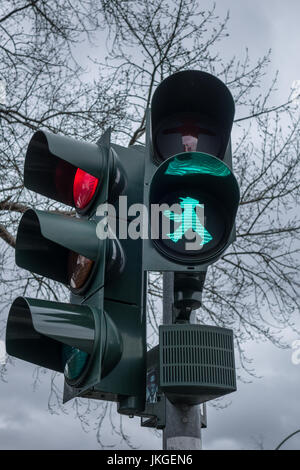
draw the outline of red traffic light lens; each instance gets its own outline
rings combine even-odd
[[[70,251],[69,258],[69,284],[72,289],[77,290],[82,288],[86,283],[90,276],[94,263],[95,262],[77,253]]]
[[[98,185],[99,179],[93,176],[79,168],[78,168],[75,175],[74,179],[73,188],[73,195],[75,207],[78,209],[85,209],[89,204],[93,198],[95,194]]]

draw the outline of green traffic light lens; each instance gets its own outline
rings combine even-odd
[[[175,243],[182,239],[189,230],[191,230],[201,238],[198,243],[200,248],[207,243],[209,243],[213,238],[207,230],[203,225],[204,221],[200,221],[201,217],[199,219],[199,210],[204,209],[204,204],[200,204],[199,200],[189,197],[179,197],[179,204],[178,204],[181,208],[181,212],[177,213],[169,210],[165,210],[162,214],[173,222],[178,223],[176,230],[174,228],[174,231],[165,235],[169,238]]]
[[[173,158],[168,165],[165,174],[168,175],[179,176],[183,176],[197,174],[203,174],[221,177],[225,177],[230,176],[231,173],[229,168],[220,160],[215,158],[211,158],[211,156],[207,154],[196,152],[191,152],[187,154],[181,154]]]
[[[64,344],[62,352],[64,368],[64,373],[66,380],[71,382],[78,379],[82,374],[87,364],[89,358],[89,354],[78,349]]]
[[[157,170],[152,179],[150,188],[149,201],[152,208],[156,206],[158,217],[151,217],[151,231],[154,235],[153,244],[166,257],[185,264],[199,264],[217,257],[225,248],[231,234],[239,199],[239,189],[235,178],[230,168],[221,160],[211,155],[201,152],[186,152],[176,155],[163,162]]]

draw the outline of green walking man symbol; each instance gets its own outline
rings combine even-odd
[[[174,232],[166,234],[175,244],[181,239],[187,231],[191,229],[200,236],[200,240],[199,244],[202,246],[212,240],[212,237],[200,221],[197,212],[197,208],[202,209],[204,208],[204,205],[199,203],[199,201],[193,198],[189,197],[180,197],[179,199],[181,200],[180,205],[183,211],[179,214],[175,213],[169,210],[165,210],[163,214],[172,221],[179,223],[181,223]]]

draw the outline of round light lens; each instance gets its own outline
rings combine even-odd
[[[69,255],[69,284],[71,288],[75,289],[79,289],[83,287],[90,275],[94,262],[91,260],[77,253],[71,251]]]
[[[184,152],[193,152],[197,151],[215,155],[219,155],[222,142],[217,131],[217,127],[206,118],[194,113],[180,113],[163,120],[156,131],[154,141],[155,145],[155,149],[160,159],[165,160],[174,155]]]
[[[93,176],[79,168],[78,168],[75,175],[73,186],[73,195],[74,203],[77,209],[82,209],[86,208],[93,198],[96,191],[99,179]]]
[[[66,380],[73,381],[79,378],[84,370],[87,364],[89,357],[88,353],[85,352],[73,347],[67,345],[63,345],[62,352],[62,356],[64,367],[64,373]]]

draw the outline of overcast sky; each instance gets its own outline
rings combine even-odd
[[[300,428],[300,365],[292,363],[292,351],[279,350],[269,344],[251,344],[247,345],[246,350],[253,359],[253,366],[260,377],[247,384],[238,383],[238,391],[225,399],[222,404],[229,405],[223,409],[208,408],[208,428],[203,431],[203,449],[249,449],[258,448],[261,443],[267,449],[273,449],[285,436]],[[34,367],[21,361],[15,361],[15,365],[8,368],[7,383],[0,382],[0,449],[99,449],[94,428],[93,412],[90,416],[90,431],[86,432],[82,430],[79,420],[75,418],[71,402],[64,407],[67,413],[49,414],[48,406],[50,374],[45,375],[36,390],[32,390]],[[219,43],[219,53],[225,57],[243,55],[246,45],[253,60],[263,54],[271,47],[273,51],[270,77],[276,69],[280,69],[279,84],[279,95],[282,99],[287,98],[292,81],[300,79],[299,56],[299,30],[300,4],[299,0],[245,0],[238,2],[234,0],[218,0],[216,9],[221,15],[230,9],[229,38]],[[132,442],[141,449],[161,449],[161,438],[149,430],[140,428],[138,419],[131,420],[125,416],[124,420],[126,433],[131,436]],[[119,438],[112,435],[110,425],[106,422],[103,442],[107,446],[114,443],[117,449],[129,448]],[[286,444],[285,448],[300,449],[300,434]],[[290,334],[289,341],[300,340],[295,334]],[[202,3],[210,6],[209,0]]]

